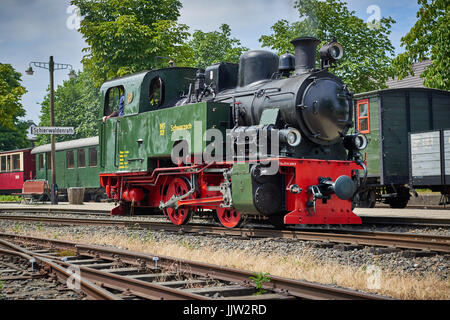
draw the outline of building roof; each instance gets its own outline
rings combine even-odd
[[[450,94],[450,91],[438,89],[424,88],[404,87],[406,88],[393,88],[383,89],[366,92],[355,94],[354,97],[357,100],[364,98],[369,98],[373,97],[378,96],[381,94],[385,94],[398,92],[398,93],[410,91],[408,92],[431,92],[439,94],[448,95]]]
[[[19,149],[7,151],[0,151],[0,154],[3,154],[1,155],[5,154],[14,153],[18,153],[30,150],[33,148],[25,148],[23,149]]]
[[[426,68],[432,64],[432,60],[424,60],[413,65],[414,76],[410,75],[401,80],[397,80],[396,78],[392,79],[390,78],[386,83],[389,89],[404,88],[424,88],[423,82],[423,78],[419,76],[424,72]]]
[[[60,151],[65,150],[85,147],[92,146],[97,146],[99,143],[99,139],[97,135],[96,137],[74,140],[56,143],[55,146],[56,151]],[[32,154],[36,154],[40,153],[51,152],[51,144],[47,144],[34,148],[31,153]]]

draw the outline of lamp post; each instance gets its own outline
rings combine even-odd
[[[49,62],[29,62],[29,68],[25,71],[29,75],[34,75],[34,70],[32,69],[32,65],[36,67],[45,69],[49,70],[50,76],[50,108],[51,126],[54,127],[55,126],[54,115],[54,70],[72,69],[71,70],[68,77],[72,79],[77,77],[75,73],[72,65],[68,64],[60,64],[54,62],[53,56],[50,56]],[[51,134],[51,201],[52,205],[58,204],[58,200],[56,194],[56,163],[55,142],[55,138],[54,134]]]

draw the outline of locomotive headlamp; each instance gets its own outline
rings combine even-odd
[[[343,46],[339,43],[337,41],[333,40],[328,44],[324,46],[320,49],[320,53],[321,59],[322,69],[328,68],[333,66],[338,61],[342,59],[344,55],[344,51]]]
[[[325,59],[330,60],[334,62],[339,60],[343,58],[344,52],[343,46],[339,43],[335,41],[332,42],[324,46],[320,49],[320,55],[322,59]]]
[[[289,129],[284,129],[279,131],[280,137],[280,141],[283,143],[287,143],[289,146],[294,147],[298,146],[301,142],[302,138],[300,133],[297,129],[293,128],[287,128]]]
[[[351,150],[365,150],[368,144],[368,141],[367,137],[363,134],[359,133],[354,135],[349,135],[344,138],[344,145],[346,149]]]
[[[358,150],[363,150],[367,148],[368,142],[367,137],[363,134],[358,134],[355,139],[355,146],[356,146]]]

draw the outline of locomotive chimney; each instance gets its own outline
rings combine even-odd
[[[311,37],[300,37],[302,38],[297,38],[291,41],[295,48],[295,74],[300,74],[308,72],[315,69],[316,55],[316,49],[320,42],[317,38]]]

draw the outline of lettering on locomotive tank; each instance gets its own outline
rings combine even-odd
[[[120,160],[119,165],[119,169],[128,169],[128,165],[127,156],[128,158],[129,151],[120,151],[120,157],[119,155]]]
[[[179,130],[188,130],[192,129],[192,125],[190,122],[189,124],[179,125],[171,125],[171,132],[173,132]]]
[[[165,131],[166,125],[165,123],[160,123],[160,135],[163,136],[165,135]]]

